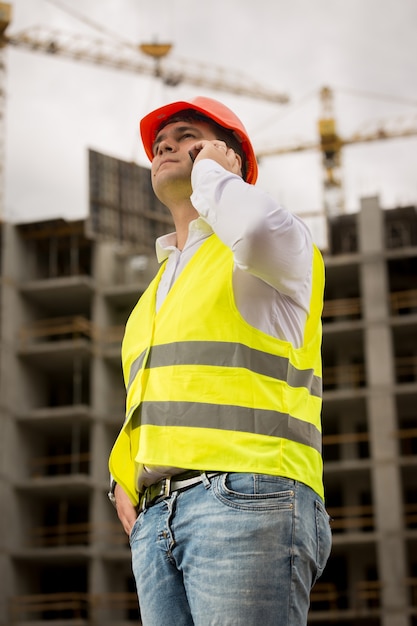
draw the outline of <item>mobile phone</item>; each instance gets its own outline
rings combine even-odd
[[[196,157],[200,151],[200,150],[195,148],[195,149],[189,151],[189,155],[192,161],[193,162],[194,162]]]

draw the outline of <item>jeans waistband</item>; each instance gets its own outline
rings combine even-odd
[[[209,479],[224,472],[205,472],[190,470],[174,476],[164,478],[156,483],[147,487],[139,499],[139,503],[137,508],[139,512],[168,497],[174,492],[180,492],[189,489],[203,481],[205,476]]]

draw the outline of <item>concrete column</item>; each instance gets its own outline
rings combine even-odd
[[[14,413],[18,404],[18,367],[15,351],[16,335],[21,313],[18,304],[16,284],[20,268],[19,243],[15,227],[5,222],[2,226],[2,268],[3,274],[1,280],[1,339],[0,362],[0,495],[1,499],[0,528],[0,570],[2,574],[0,589],[0,626],[5,626],[10,623],[9,601],[17,592],[13,563],[12,552],[16,547],[17,535],[21,526],[17,513],[16,495],[13,489],[13,481],[16,477],[16,459],[22,458],[16,442],[14,423]]]
[[[407,574],[405,548],[403,537],[403,520],[401,478],[398,462],[398,444],[394,436],[397,426],[394,386],[394,358],[391,331],[389,324],[388,295],[389,291],[386,263],[384,256],[385,240],[383,214],[376,197],[363,199],[358,219],[359,245],[363,260],[361,264],[361,286],[365,326],[364,341],[367,376],[367,408],[371,446],[373,502],[376,521],[378,566],[381,585],[381,626],[410,626],[407,610],[407,592],[404,582]]]

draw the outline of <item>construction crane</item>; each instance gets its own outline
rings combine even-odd
[[[333,103],[333,91],[328,87],[323,87],[320,92],[321,107],[322,111],[318,124],[318,140],[308,141],[287,146],[275,147],[257,151],[257,158],[261,158],[318,149],[321,153],[323,172],[323,193],[324,217],[329,218],[342,214],[345,210],[342,185],[341,164],[342,149],[346,146],[354,144],[371,142],[388,139],[417,136],[417,117],[405,120],[397,120],[396,124],[390,122],[378,123],[373,129],[366,131],[359,131],[348,137],[342,137],[338,134]]]
[[[0,3],[0,19],[2,23],[0,45],[25,48],[31,51],[66,57],[74,60],[156,77],[169,86],[176,86],[183,82],[191,85],[262,100],[277,104],[285,104],[289,102],[289,95],[266,88],[234,70],[230,71],[214,65],[182,60],[168,59],[173,44],[153,42],[134,45],[124,41],[109,39],[92,39],[86,36],[64,33],[37,26],[9,35],[6,30],[11,20],[11,5],[7,3]]]
[[[10,21],[11,13],[10,5],[5,5],[0,2],[0,226],[2,221],[4,212],[4,175],[5,153],[5,124],[4,119],[5,115],[5,69],[6,71],[4,48],[5,48],[4,35],[6,29]]]
[[[248,77],[213,65],[169,59],[172,44],[153,42],[136,45],[120,40],[107,30],[77,13],[75,9],[64,6],[60,7],[97,29],[110,36],[106,39],[93,39],[84,35],[67,34],[42,27],[33,27],[12,35],[7,32],[12,19],[12,4],[0,2],[0,223],[3,215],[4,181],[4,123],[6,103],[5,98],[5,49],[9,46],[26,49],[30,51],[69,58],[76,61],[85,62],[109,68],[155,77],[166,85],[174,87],[182,83],[217,91],[253,98],[280,105],[288,103],[289,99],[288,95],[264,87],[252,81]]]

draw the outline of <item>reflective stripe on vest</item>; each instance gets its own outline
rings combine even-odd
[[[130,369],[129,379],[127,390],[128,391],[135,377],[142,367],[149,368],[173,365],[201,365],[244,368],[249,369],[253,372],[282,381],[286,381],[291,387],[305,387],[312,396],[322,397],[322,379],[315,375],[312,369],[299,370],[290,363],[288,358],[260,351],[241,344],[222,342],[206,342],[186,341],[154,346],[150,349],[148,359],[144,365],[145,351],[134,361]]]
[[[311,447],[321,454],[322,440],[320,431],[312,424],[277,411],[257,409],[239,406],[227,405],[215,405],[204,403],[175,402],[169,401],[169,426],[212,428],[222,430],[238,431],[283,438]],[[166,426],[167,403],[161,402],[142,402],[138,416],[142,425]]]

